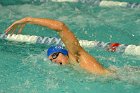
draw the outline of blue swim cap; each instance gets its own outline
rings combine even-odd
[[[68,51],[66,49],[59,45],[55,46],[52,46],[48,49],[47,54],[47,56],[49,56],[54,53],[60,52],[65,55],[68,55]]]

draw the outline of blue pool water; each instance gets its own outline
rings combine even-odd
[[[117,73],[110,77],[106,77],[92,75],[75,66],[74,67],[70,65],[66,66],[61,66],[51,63],[44,55],[44,51],[50,46],[46,45],[34,44],[29,44],[13,42],[8,41],[4,40],[0,40],[0,93],[113,93],[140,93],[140,56],[135,56],[109,52],[99,49],[84,48],[91,54],[96,57],[99,62],[108,68],[117,68]],[[18,0],[18,2],[7,0],[8,1],[0,0],[0,32],[3,33],[6,28],[12,23],[17,20],[27,16],[36,17],[50,18],[59,20],[64,22],[79,39],[103,41],[104,42],[117,42],[125,44],[129,44],[140,45],[140,10],[139,8],[129,9],[131,8],[109,7],[99,7],[95,5],[84,3],[65,3],[45,2],[37,0],[32,1],[28,0]],[[54,37],[59,37],[55,32],[43,27],[30,25],[27,25],[24,30],[22,34],[29,35],[47,36]],[[133,0],[133,2],[138,2],[138,0]],[[131,0],[124,0],[129,2]]]

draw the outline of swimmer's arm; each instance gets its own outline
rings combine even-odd
[[[20,31],[18,32],[22,32],[21,31],[25,25],[25,24],[30,23],[28,24],[33,24],[47,27],[54,30],[59,33],[60,36],[62,40],[69,52],[73,55],[77,54],[79,49],[81,49],[81,47],[78,41],[75,36],[68,28],[64,23],[59,21],[45,18],[36,18],[26,17],[28,18],[24,18],[13,23],[6,31],[6,33],[10,32],[11,30],[17,28],[17,24],[18,26],[21,25],[21,28],[19,29]],[[14,34],[14,31],[13,32]]]
[[[79,49],[80,48],[81,48],[79,43],[76,37],[75,36],[63,22],[55,20],[44,18],[30,18],[29,21],[31,24],[35,24],[48,27],[48,28],[52,29],[57,32],[58,32],[61,38],[61,39],[70,53],[74,55],[75,53],[76,55]]]

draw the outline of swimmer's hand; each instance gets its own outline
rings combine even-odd
[[[11,36],[18,28],[18,34],[21,33],[26,24],[27,23],[28,23],[30,18],[29,17],[25,17],[27,18],[24,18],[20,20],[16,21],[5,30],[6,35],[7,34],[10,32],[11,32]]]

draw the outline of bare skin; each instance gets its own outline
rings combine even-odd
[[[60,63],[61,61],[61,64],[66,64],[71,63],[71,64],[75,63],[79,63],[81,67],[91,73],[102,75],[104,74],[111,73],[106,69],[92,56],[83,49],[80,45],[76,37],[75,36],[65,24],[59,21],[54,20],[45,18],[36,18],[26,17],[28,18],[24,18],[15,22],[5,30],[6,34],[8,34],[10,32],[13,34],[17,28],[18,26],[19,28],[18,34],[19,33],[21,33],[24,27],[27,23],[32,24],[43,26],[47,27],[55,31],[60,35],[61,39],[65,45],[68,51],[69,55],[70,56],[64,56],[63,54],[59,54],[58,58],[54,59],[53,60],[51,56],[47,57],[52,60],[52,62]]]

